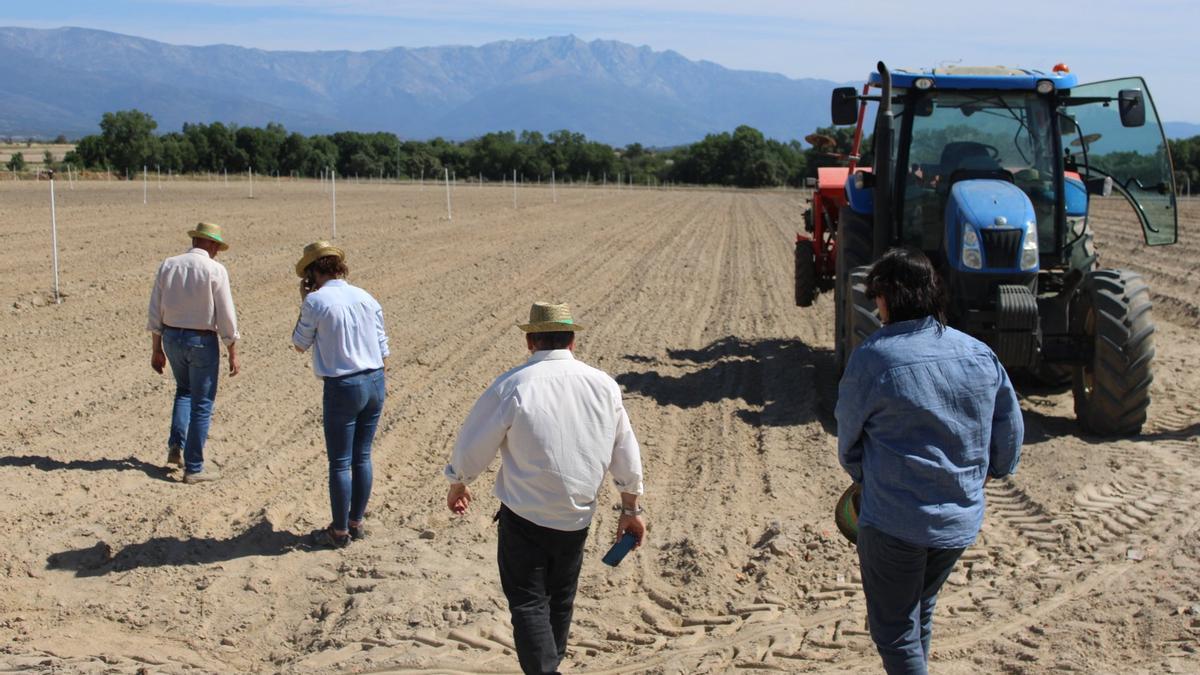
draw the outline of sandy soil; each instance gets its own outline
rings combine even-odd
[[[567,668],[576,672],[876,671],[852,547],[838,536],[831,520],[832,502],[847,482],[835,457],[831,297],[803,310],[791,305],[791,242],[804,201],[801,193],[571,189],[521,189],[514,210],[511,189],[458,186],[448,222],[443,191],[432,186],[338,185],[338,243],[348,251],[353,280],[371,291],[385,307],[393,351],[386,408],[377,443],[368,539],[342,551],[311,551],[305,537],[329,519],[318,380],[287,342],[298,304],[292,265],[304,243],[329,234],[329,197],[317,183],[258,183],[251,201],[246,184],[168,181],[143,204],[141,184],[97,181],[57,191],[63,304],[52,304],[47,183],[1,182],[0,313],[6,355],[0,413],[0,587],[0,669],[66,672],[516,672],[495,564],[490,477],[482,478],[474,511],[458,520],[446,512],[440,468],[470,404],[495,375],[523,360],[523,341],[514,325],[534,299],[569,300],[587,325],[578,354],[619,379],[644,450],[649,544],[614,570],[599,564],[617,519],[602,509],[589,542]],[[1200,669],[1200,472],[1195,465],[1200,443],[1200,244],[1188,239],[1200,206],[1187,203],[1183,245],[1147,251],[1127,214],[1108,207],[1094,219],[1104,264],[1141,270],[1154,288],[1158,326],[1151,421],[1141,437],[1108,442],[1078,433],[1069,392],[1028,392],[1023,401],[1030,437],[1018,476],[990,487],[986,529],[950,580],[939,604],[933,654],[936,673],[1195,672]],[[215,484],[188,486],[163,468],[172,383],[151,371],[143,313],[157,262],[185,248],[184,229],[202,218],[224,223],[234,247],[220,258],[230,269],[243,335],[241,376],[222,379],[207,455],[225,475]]]

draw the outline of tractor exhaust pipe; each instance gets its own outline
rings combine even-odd
[[[874,147],[876,151],[875,174],[876,178],[872,260],[878,259],[891,246],[894,231],[892,190],[894,181],[892,168],[894,164],[893,152],[894,116],[892,109],[892,84],[889,68],[880,60],[876,65],[880,76],[881,96],[875,135]]]

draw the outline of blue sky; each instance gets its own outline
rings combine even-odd
[[[894,66],[922,67],[954,62],[1047,69],[1063,61],[1085,82],[1135,74],[1145,76],[1164,120],[1200,122],[1200,79],[1184,58],[1200,13],[1200,4],[1190,0],[1107,0],[974,2],[933,0],[911,3],[882,0],[808,2],[804,0],[451,0],[447,2],[390,0],[5,0],[0,1],[0,25],[46,28],[70,25],[107,30],[174,43],[195,45],[221,43],[268,49],[323,50],[365,50],[396,46],[473,45],[499,40],[573,34],[585,39],[612,39],[679,52],[689,58],[710,60],[726,66],[845,81],[860,81],[880,58]]]

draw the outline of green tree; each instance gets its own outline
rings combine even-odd
[[[26,162],[21,152],[17,152],[12,154],[9,160],[6,164],[6,167],[11,171],[23,171],[26,166]]]
[[[100,124],[106,154],[114,167],[121,173],[128,171],[130,174],[141,171],[143,166],[150,166],[156,164],[160,148],[159,139],[153,134],[158,125],[149,114],[134,109],[104,114]]]

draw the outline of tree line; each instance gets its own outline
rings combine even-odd
[[[628,181],[637,184],[681,183],[754,187],[803,185],[813,154],[795,141],[787,143],[765,138],[759,130],[742,125],[730,133],[711,134],[695,144],[667,149],[648,148],[636,142],[619,148],[585,138],[584,134],[563,130],[546,134],[536,131],[498,131],[460,142],[436,138],[427,141],[405,140],[391,133],[344,132],[309,135],[289,131],[274,122],[262,127],[195,123],[184,124],[181,131],[158,134],[156,121],[146,112],[127,110],[103,114],[99,134],[84,136],[63,160],[79,168],[114,171],[118,175],[136,175],[145,167],[165,173],[244,172],[251,170],[260,175],[318,177],[333,169],[340,177],[433,178],[448,170],[460,179],[511,180],[514,170],[520,179],[549,181],[552,174],[560,181]]]
[[[145,167],[166,173],[243,172],[251,170],[261,175],[317,177],[333,170],[341,177],[434,178],[448,170],[460,179],[511,180],[514,170],[521,181],[548,181],[553,174],[559,181],[629,181],[640,185],[668,183],[749,187],[802,186],[818,167],[839,164],[851,148],[852,127],[824,127],[815,131],[832,143],[823,148],[804,147],[797,141],[783,142],[766,138],[759,130],[743,125],[730,132],[710,134],[696,143],[667,149],[648,148],[636,142],[619,148],[585,138],[584,134],[563,130],[546,134],[536,131],[498,131],[460,142],[436,138],[426,141],[404,140],[389,132],[343,132],[309,135],[288,131],[278,123],[255,127],[210,123],[184,124],[181,131],[157,134],[157,122],[148,114],[134,109],[103,114],[99,134],[83,137],[63,161],[79,168],[114,171],[118,175],[135,175]],[[1189,182],[1200,188],[1200,136],[1168,141],[1180,190],[1186,190]],[[23,162],[18,157],[9,168],[21,170]]]

